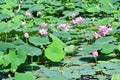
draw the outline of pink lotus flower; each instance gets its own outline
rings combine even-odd
[[[38,16],[42,14],[41,13],[39,10],[36,15]]]
[[[78,23],[76,20],[72,20],[73,25],[74,24],[78,24]]]
[[[45,27],[49,25],[46,23],[41,23],[40,25],[41,27]]]
[[[25,38],[29,38],[29,34],[26,32],[25,31],[24,36]]]
[[[26,12],[26,16],[29,17],[31,16],[31,13],[30,12]]]
[[[74,18],[76,17],[76,13],[72,13],[71,17]]]
[[[99,26],[98,29],[99,30],[98,33],[102,35],[108,35],[109,33],[112,29],[113,28],[109,28],[105,26]]]
[[[79,23],[83,23],[84,21],[85,20],[81,17],[77,17],[79,18],[76,18],[76,21]]]
[[[25,20],[24,22],[21,23],[22,26],[25,26],[26,24]]]
[[[98,33],[94,32],[94,33],[93,35],[96,39],[101,37],[102,36]]]
[[[98,29],[100,31],[106,31],[108,28],[105,26],[99,26]]]
[[[97,57],[98,56],[98,52],[99,51],[96,50],[92,51],[92,55],[93,57]]]
[[[48,34],[47,30],[45,29],[41,29],[40,31],[39,29],[39,34],[44,35]]]
[[[74,20],[72,20],[73,25],[74,24],[83,23],[84,22],[84,18],[80,17],[79,17]]]
[[[66,24],[61,24],[57,27],[60,28],[67,29],[69,26]]]

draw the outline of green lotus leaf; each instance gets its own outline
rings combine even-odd
[[[42,54],[42,53],[41,49],[37,48],[38,47],[34,47],[27,45],[21,45],[17,47],[19,49],[25,51],[26,54],[30,56],[38,56]]]
[[[15,80],[35,80],[34,76],[32,74],[28,73],[20,73],[16,72],[15,75]]]
[[[29,42],[35,45],[36,46],[49,44],[50,42],[49,43],[49,38],[47,37],[43,37],[37,36],[39,37],[31,37],[29,38]]]
[[[63,49],[65,46],[65,45],[60,39],[55,36],[51,34],[50,35],[51,39],[52,37],[53,42],[49,45],[48,46],[45,50],[45,56],[49,59],[54,62],[58,62],[62,60],[65,56],[65,51],[64,53]]]

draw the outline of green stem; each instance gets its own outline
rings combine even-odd
[[[112,6],[111,2],[108,2],[109,6],[112,8],[113,8],[113,4]]]
[[[43,45],[42,44],[41,47],[44,51],[45,49]]]
[[[7,33],[5,31],[5,42],[7,42]]]
[[[7,33],[5,31],[5,44],[7,41]],[[7,49],[6,49],[4,54],[7,54]]]
[[[38,56],[37,59],[37,63],[41,62],[40,61],[40,56]]]
[[[96,56],[95,58],[95,63],[97,64],[98,63],[97,58]]]
[[[33,53],[30,54],[32,54],[31,57],[31,65],[33,62]],[[34,70],[34,66],[32,64],[31,66],[31,70],[33,71]],[[28,39],[26,39],[26,43],[28,46]]]
[[[34,66],[32,64],[31,66],[31,70],[33,71],[34,70]],[[33,56],[31,56],[31,65],[33,62]]]
[[[26,43],[28,44],[28,39],[26,39]]]
[[[18,13],[20,10],[21,8],[19,3],[18,8],[18,9],[16,13]]]
[[[43,45],[42,46],[41,44],[40,49],[41,47],[43,52],[45,49]],[[37,61],[38,64],[40,60],[40,56],[38,56]]]

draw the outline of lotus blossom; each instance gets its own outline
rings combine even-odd
[[[74,20],[72,20],[73,25],[74,24],[83,23],[84,22],[84,18],[80,17],[79,17]]]
[[[112,28],[109,28],[105,26],[99,26],[98,28],[98,32],[94,32],[93,36],[96,38],[100,38],[101,37],[109,34],[110,32],[111,30],[112,32]]]
[[[105,26],[99,26],[98,29],[98,33],[102,35],[108,35],[109,33],[112,29],[113,28],[109,28]]]
[[[39,10],[36,15],[38,16],[42,14],[41,13]]]
[[[25,38],[29,38],[29,34],[26,32],[25,31],[24,36]]]
[[[25,20],[24,22],[21,23],[22,26],[25,26],[26,24]]]
[[[93,36],[96,38],[98,38],[102,37],[99,33],[95,32],[94,32]]]
[[[76,20],[72,20],[73,25],[74,24],[78,24],[78,23]]]
[[[49,25],[46,23],[41,23],[40,25],[41,27],[45,27]]]
[[[97,50],[93,50],[92,53],[92,54],[93,57],[97,57],[98,55],[98,51]]]
[[[74,18],[76,17],[76,13],[72,13],[71,17]]]
[[[69,26],[66,24],[60,24],[58,27],[58,28],[67,29]]]
[[[39,29],[39,34],[44,35],[48,34],[47,30],[45,29],[41,29],[40,31]]]
[[[84,22],[84,18],[80,17],[76,18],[76,21],[79,23],[83,23]]]
[[[29,17],[31,16],[31,13],[30,12],[26,12],[26,16]]]

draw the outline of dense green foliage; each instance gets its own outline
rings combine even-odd
[[[120,27],[120,0],[0,0],[0,78],[11,80],[27,80],[25,79],[34,80],[75,80],[78,78],[83,78],[84,76],[90,78],[95,78],[101,80],[108,79],[109,75],[112,80],[119,80],[120,68],[119,69],[120,63],[119,65],[120,60],[119,55],[120,57],[120,31],[119,33]],[[91,57],[94,50],[98,51],[98,55],[97,53]],[[96,62],[94,64],[94,57]]]

